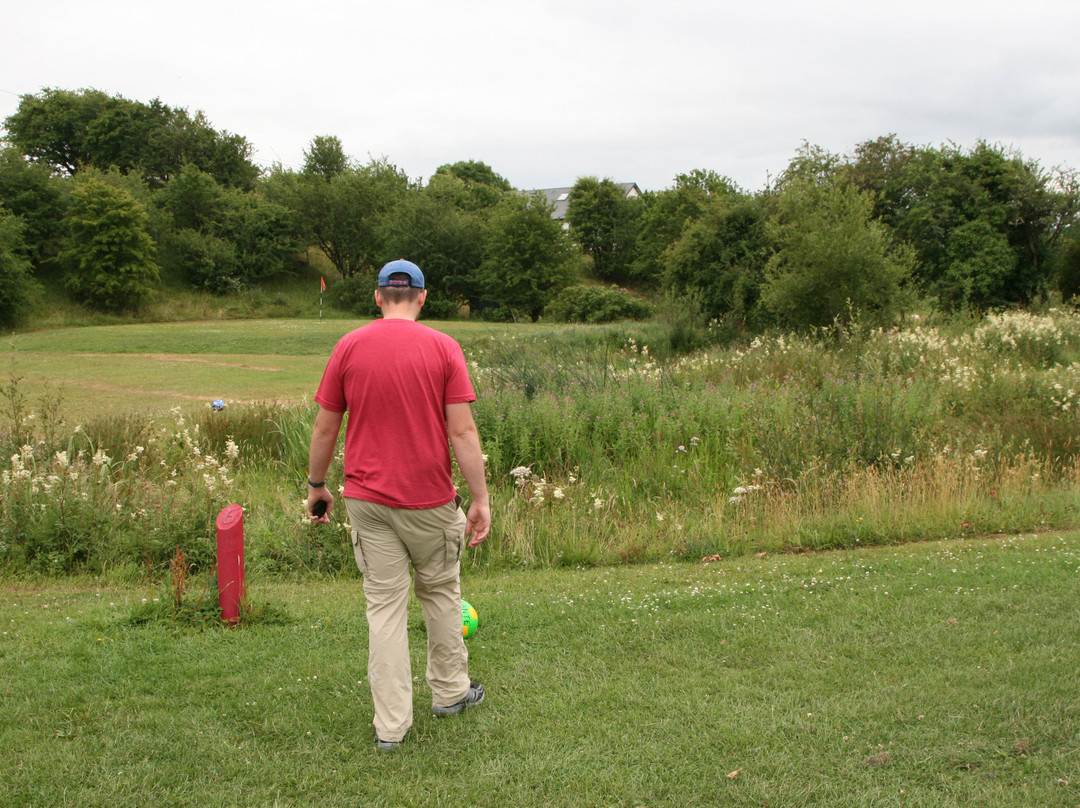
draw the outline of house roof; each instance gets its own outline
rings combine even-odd
[[[532,194],[539,190],[554,207],[552,218],[558,220],[565,220],[569,204],[569,196],[574,188],[568,187],[537,189],[526,193]],[[616,183],[623,191],[626,198],[641,196],[641,191],[635,182]]]

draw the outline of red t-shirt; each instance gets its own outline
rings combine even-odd
[[[348,413],[345,443],[345,496],[398,508],[417,509],[441,507],[457,495],[452,482],[445,405],[474,401],[476,397],[470,381],[462,349],[454,339],[423,324],[403,319],[379,319],[344,336],[337,344],[326,367],[314,400],[327,410]]]

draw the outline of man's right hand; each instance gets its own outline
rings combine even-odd
[[[309,489],[309,494],[307,502],[307,515],[312,522],[319,523],[330,523],[329,514],[332,510],[334,501],[333,495],[324,488],[317,489]],[[316,515],[315,508],[318,503],[325,503],[325,511],[320,515]]]

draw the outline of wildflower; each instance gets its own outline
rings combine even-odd
[[[554,499],[560,500],[564,499],[565,495],[561,487],[557,487],[553,490],[552,495]]]
[[[55,462],[58,469],[68,469],[70,462],[66,451],[57,451],[55,454]]]
[[[595,498],[593,505],[594,509],[598,510],[602,508],[604,503],[600,498]]]
[[[239,448],[231,437],[227,439],[225,450],[227,457],[231,459],[237,459],[239,456]]]
[[[112,458],[107,455],[104,450],[99,448],[93,457],[92,461],[95,466],[99,468],[111,463]]]
[[[520,466],[513,469],[510,473],[512,477],[519,481],[527,476],[531,475],[531,471],[530,467]]]

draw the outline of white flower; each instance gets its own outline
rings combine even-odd
[[[229,438],[226,443],[225,451],[227,456],[231,459],[237,459],[239,456],[239,448],[232,438]]]
[[[510,471],[511,476],[518,480],[525,478],[531,474],[531,470],[529,467],[519,466]]]
[[[562,489],[557,487],[553,490],[552,495],[555,499],[560,500],[564,499],[565,495]]]

